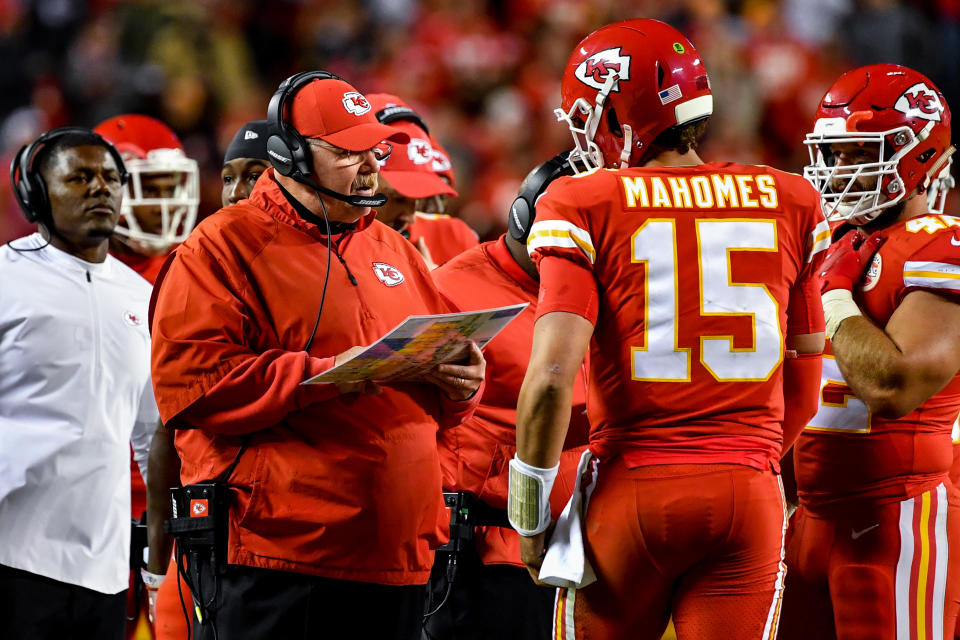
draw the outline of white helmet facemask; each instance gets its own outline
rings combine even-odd
[[[199,201],[199,172],[197,162],[187,157],[178,149],[155,149],[148,152],[146,158],[123,158],[130,178],[126,186],[121,209],[120,221],[114,233],[121,242],[139,253],[150,255],[158,255],[166,252],[174,245],[184,241],[196,223]],[[149,208],[159,212],[160,230],[145,230],[137,214],[146,215],[141,208]],[[154,195],[158,189],[164,191],[163,195]]]
[[[594,141],[607,97],[616,86],[619,78],[619,72],[612,71],[607,76],[602,87],[597,94],[595,104],[591,105],[584,97],[576,99],[567,113],[561,107],[554,110],[558,121],[566,123],[571,133],[574,143],[574,148],[567,157],[575,176],[604,167],[603,153]],[[583,120],[583,126],[576,125],[576,119]],[[586,116],[584,120],[581,116]]]
[[[920,142],[910,128],[906,126],[880,132],[847,132],[844,118],[824,118],[817,121],[814,132],[807,135],[804,142],[809,152],[811,164],[804,167],[804,177],[820,192],[823,211],[829,222],[846,221],[859,225],[866,224],[879,216],[882,211],[902,201],[907,195],[903,187],[903,181],[898,172],[898,162]],[[875,144],[879,149],[877,161],[873,162],[838,165],[830,153],[831,145],[844,143]],[[901,147],[898,151],[888,157],[888,137]]]

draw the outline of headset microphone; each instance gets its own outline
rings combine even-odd
[[[388,201],[388,197],[383,194],[379,194],[369,197],[350,195],[337,192],[323,186],[304,176],[295,175],[291,176],[294,180],[322,193],[356,207],[381,207]]]

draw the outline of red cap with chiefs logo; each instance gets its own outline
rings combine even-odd
[[[366,97],[345,81],[333,79],[317,79],[302,87],[295,95],[290,108],[290,120],[293,127],[305,138],[319,138],[335,146],[351,151],[363,151],[374,147],[385,140],[402,144],[409,139],[408,135],[391,126],[380,123]]]
[[[457,196],[457,192],[434,172],[435,155],[430,136],[424,129],[413,121],[401,120],[391,123],[391,126],[407,134],[410,142],[403,144],[394,144],[392,153],[381,166],[381,175],[394,189],[407,198],[424,198],[442,194]],[[369,99],[373,112],[379,112],[390,106],[406,106],[395,96],[388,94],[370,94]]]

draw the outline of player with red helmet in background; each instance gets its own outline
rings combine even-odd
[[[186,157],[182,143],[172,129],[157,119],[139,114],[124,114],[107,119],[95,127],[94,131],[115,146],[122,156],[130,176],[125,188],[119,222],[110,241],[110,252],[153,284],[167,256],[174,247],[185,239],[195,224],[199,202],[199,171],[196,161]],[[135,460],[131,465],[132,493],[131,497],[132,517],[142,520],[147,508],[147,489]],[[163,578],[159,567],[166,568],[167,562],[158,559],[154,564],[154,572],[140,572],[147,586],[147,600],[153,600]],[[133,638],[140,620],[140,615],[127,625],[127,638]],[[141,609],[153,623],[152,603],[144,600]],[[131,601],[138,602],[136,589],[130,588]]]
[[[106,120],[93,129],[111,143],[121,152],[131,175],[126,188],[120,222],[111,243],[111,252],[152,283],[166,256],[175,245],[183,242],[195,225],[199,203],[199,172],[196,160],[186,157],[181,141],[167,125],[152,117],[136,114],[124,114]]]
[[[381,191],[389,196],[388,202],[377,209],[377,219],[398,231],[415,245],[431,269],[443,263],[478,244],[478,236],[467,224],[438,210],[432,213],[425,213],[426,208],[442,209],[445,199],[458,195],[453,188],[452,167],[444,151],[438,148],[423,119],[396,95],[384,94],[368,94],[379,121],[405,130],[412,137],[409,144],[396,146],[390,157],[384,162],[381,172]]]
[[[592,33],[576,46],[564,71],[559,119],[569,125],[576,147],[569,158],[581,175],[556,179],[539,200],[527,246],[540,271],[540,292],[532,352],[518,403],[517,455],[510,463],[509,516],[521,535],[522,558],[535,577],[559,586],[554,615],[556,637],[660,639],[672,614],[679,638],[771,638],[776,636],[784,573],[785,506],[778,474],[781,453],[815,409],[824,328],[816,274],[830,238],[816,192],[800,177],[766,167],[701,161],[695,149],[713,109],[710,83],[701,58],[685,36],[662,22],[644,19],[614,23]],[[590,350],[588,414],[592,432],[574,496],[552,534],[546,556],[542,555],[550,519],[548,499],[569,418],[572,384],[588,346]],[[784,423],[784,402],[791,404],[794,423]]]
[[[804,174],[820,192],[828,219],[835,224],[834,243],[823,265],[822,296],[830,349],[824,361],[820,408],[796,443],[795,460],[800,506],[791,530],[787,561],[790,568],[782,638],[950,638],[957,614],[960,524],[956,491],[947,477],[952,463],[951,431],[960,407],[960,220],[928,205],[942,201],[939,191],[950,186],[950,112],[941,92],[928,78],[907,67],[880,63],[849,71],[837,80],[820,102],[813,130],[805,139],[812,159]]]

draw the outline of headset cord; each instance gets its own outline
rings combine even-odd
[[[320,204],[326,229],[327,245],[327,258],[326,271],[321,295],[321,299],[314,326],[309,339],[304,346],[302,350],[308,353],[317,331],[323,310],[330,274],[332,248],[331,229],[328,214],[324,203],[320,196],[319,191],[315,189],[314,192]]]
[[[48,237],[44,237],[45,243],[38,247],[21,249],[16,247],[12,245],[13,239],[5,243],[10,249],[20,254],[39,251],[51,245],[52,233]],[[39,234],[43,237],[42,233]]]

